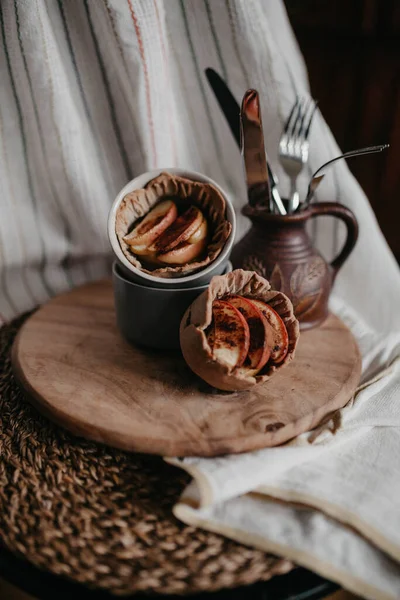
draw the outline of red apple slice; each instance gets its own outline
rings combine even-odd
[[[213,316],[213,323],[211,327],[211,334],[208,339],[211,344],[212,354],[214,359],[232,369],[239,367],[243,364],[248,352],[250,341],[250,335],[249,328],[245,319],[241,313],[233,306],[227,302],[220,300],[215,300],[212,308]]]
[[[193,244],[206,238],[207,236],[208,230],[208,226],[207,221],[204,217],[203,220],[199,228],[189,237],[188,242],[188,243]]]
[[[271,350],[272,337],[268,323],[260,310],[247,298],[235,295],[224,298],[228,303],[235,307],[244,317],[249,327],[250,335],[250,342],[248,354],[242,368],[249,375],[254,375],[263,368],[269,359]]]
[[[155,254],[154,250],[152,246],[144,245],[130,245],[130,248],[133,253],[140,256],[147,256],[147,257],[151,256],[155,256]]]
[[[199,257],[206,247],[206,239],[204,239],[192,244],[187,242],[183,242],[168,252],[164,253],[158,254],[156,258],[161,264],[180,265],[187,264]]]
[[[140,248],[135,252],[141,254],[140,247],[149,247],[176,219],[178,214],[176,204],[171,200],[166,200],[155,206],[133,230],[128,235],[124,237],[124,241],[131,247]]]
[[[277,312],[270,306],[266,303],[260,300],[250,299],[250,300],[262,313],[271,327],[273,334],[273,343],[271,347],[271,361],[275,363],[279,363],[283,361],[288,351],[289,345],[289,340],[286,327],[283,321]]]
[[[182,243],[187,241],[200,227],[204,218],[202,212],[195,206],[190,206],[184,213],[180,215],[162,235],[156,240],[155,245],[157,252],[166,253]]]

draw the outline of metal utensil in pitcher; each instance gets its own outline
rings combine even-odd
[[[260,106],[259,93],[255,90],[249,88],[244,95],[240,113],[241,135],[240,141],[241,143],[240,147],[243,158],[247,185],[249,203],[251,206],[262,205],[270,212],[275,212],[275,205],[280,214],[286,214],[286,210],[279,195],[275,196],[272,191],[273,185],[271,181],[268,166],[268,162],[265,147]]]

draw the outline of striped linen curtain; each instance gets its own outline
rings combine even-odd
[[[57,294],[109,272],[111,256],[106,233],[106,221],[111,202],[128,179],[153,168],[178,166],[199,171],[215,179],[230,194],[239,216],[239,237],[249,224],[239,215],[246,198],[240,154],[204,76],[205,67],[212,67],[224,77],[239,101],[248,86],[260,90],[267,150],[285,191],[289,188],[277,159],[277,147],[283,124],[297,93],[308,93],[307,73],[281,0],[1,0],[0,11],[0,322],[6,321]],[[312,130],[310,164],[300,181],[304,192],[310,172],[339,151],[322,117],[318,115]],[[365,211],[371,211],[343,163],[325,181],[318,199],[341,200],[352,207],[354,196],[362,197]],[[312,233],[329,258],[337,249],[341,232],[331,221]],[[347,180],[345,190],[339,183]]]

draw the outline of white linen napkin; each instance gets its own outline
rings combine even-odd
[[[174,509],[175,516],[187,523],[220,533],[249,545],[282,555],[339,583],[351,591],[371,599],[398,599],[400,594],[400,276],[398,268],[377,225],[367,200],[346,166],[341,166],[342,198],[356,213],[360,226],[360,237],[354,252],[338,277],[330,307],[351,329],[359,345],[363,362],[361,383],[355,395],[342,410],[336,412],[330,422],[282,446],[243,454],[210,458],[165,459],[192,474],[193,480]],[[325,128],[324,141],[331,140],[331,134]]]
[[[218,532],[244,543],[280,554],[337,582],[352,591],[368,598],[400,598],[400,334],[384,336],[372,330],[337,299],[332,304],[336,312],[351,328],[359,344],[363,357],[363,371],[370,379],[361,384],[354,398],[325,425],[301,436],[281,447],[209,459],[198,458],[168,459],[172,463],[187,470],[194,478],[175,507],[175,515],[185,522]]]

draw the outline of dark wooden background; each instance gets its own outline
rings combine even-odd
[[[368,196],[384,234],[396,257],[400,263],[400,36],[400,0],[285,0],[289,16],[307,65],[313,97],[319,100],[321,110],[343,151],[376,144],[390,143],[390,148],[381,154],[349,161],[349,165]]]

